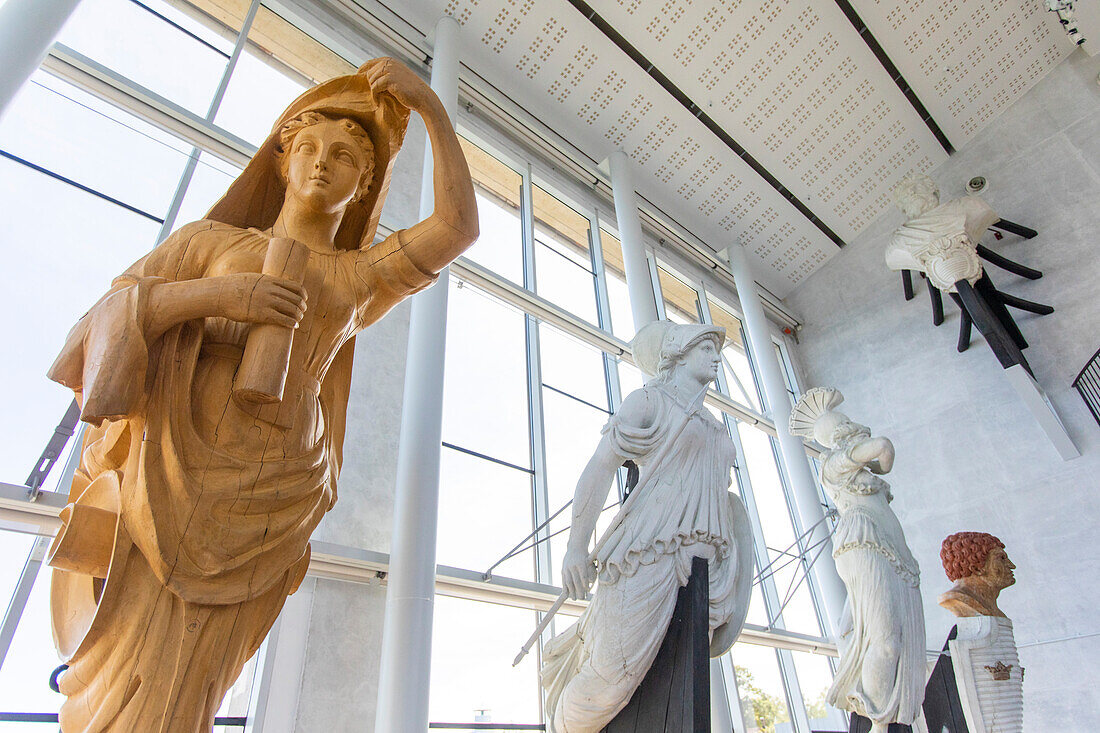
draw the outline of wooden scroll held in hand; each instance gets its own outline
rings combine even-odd
[[[292,328],[271,324],[253,324],[247,339],[241,363],[234,381],[234,396],[246,402],[265,404],[280,402],[283,397],[294,333]],[[291,238],[274,237],[269,241],[262,274],[294,280],[299,283],[303,281],[309,257],[309,250],[307,246]]]

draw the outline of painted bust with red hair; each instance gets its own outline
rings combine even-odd
[[[960,532],[948,536],[942,543],[940,555],[946,574],[956,585],[939,597],[939,604],[959,617],[986,616],[1006,617],[997,605],[997,599],[1000,591],[1016,582],[1012,571],[1016,567],[1008,557],[1003,543],[996,536],[981,532]]]

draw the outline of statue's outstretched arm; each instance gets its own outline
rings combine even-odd
[[[877,437],[864,440],[854,446],[849,455],[855,461],[868,467],[873,473],[880,474],[889,473],[892,468],[895,456],[893,444],[887,437]]]
[[[421,78],[401,63],[391,60],[375,69],[370,80],[372,88],[389,92],[401,103],[420,114],[426,126],[433,156],[434,180],[434,211],[428,218],[406,230],[403,236],[406,256],[423,272],[434,274],[439,272],[467,249],[478,238],[479,230],[476,202],[469,169],[454,129],[440,100]]]

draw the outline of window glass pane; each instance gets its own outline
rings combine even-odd
[[[537,292],[543,297],[593,324],[598,325],[595,284],[588,241],[589,219],[537,186],[533,186],[533,208],[535,220],[535,265],[537,277]]]
[[[645,377],[641,370],[636,367],[624,362],[619,362],[618,367],[619,371],[620,389],[620,393],[624,399],[628,395],[635,390],[640,389],[644,386]]]
[[[194,173],[185,194],[175,221],[174,229],[191,222],[201,220],[209,210],[226,192],[230,184],[242,170],[204,151],[199,157]]]
[[[535,239],[535,262],[539,295],[594,325],[598,325],[597,309],[595,291],[596,280],[593,274],[562,255],[562,250],[554,245],[547,245],[543,239]]]
[[[17,95],[0,126],[0,148],[44,168],[157,217],[165,216],[190,151],[189,146],[131,115],[107,104],[67,83],[39,70]],[[44,206],[40,202],[35,210],[41,211]]]
[[[828,659],[824,656],[803,652],[791,652],[810,724],[813,730],[845,730],[848,726],[846,714],[825,703],[826,693],[833,680],[833,674]]]
[[[738,423],[739,434],[744,452],[743,461],[748,469],[753,495],[765,534],[764,540],[773,551],[778,552],[786,549],[794,542],[796,535],[793,529],[783,488],[775,463],[769,436],[761,431],[743,423]]]
[[[815,610],[803,561],[797,560],[787,563],[791,555],[797,553],[797,549],[792,549],[776,562],[774,569],[774,580],[780,603],[786,602],[782,612],[783,626],[788,630],[816,636],[821,635],[821,630]],[[811,558],[818,552],[818,548],[809,553]],[[770,557],[776,556],[770,553]]]
[[[535,628],[537,617],[534,611],[437,595],[433,625],[432,658],[429,716],[430,722],[465,723],[480,722],[530,724],[540,723],[540,700],[537,674],[538,654],[530,654],[514,669],[511,664],[517,650]]]
[[[523,284],[523,249],[520,201],[522,188],[522,178],[520,174],[479,147],[460,136],[460,141],[473,178],[478,205],[480,237],[464,256],[517,284]]]
[[[726,308],[713,299],[708,297],[708,304],[712,323],[725,328],[727,340],[722,352],[724,372],[728,390],[728,396],[735,401],[760,412],[759,402],[743,339],[743,331],[741,321]]]
[[[666,316],[669,320],[679,323],[699,323],[698,293],[694,288],[660,265],[658,271],[658,278],[665,306]]]
[[[19,303],[19,308],[0,311],[0,333],[5,334],[6,356],[0,376],[0,414],[20,416],[0,426],[0,479],[21,485],[74,396],[71,391],[45,378],[71,327],[108,289],[113,279],[149,250],[160,228],[155,222],[13,162],[0,159],[0,198],[5,204],[5,216],[0,219],[0,241],[6,242],[12,255],[7,267],[0,269],[0,285],[11,303]]]
[[[614,335],[621,339],[629,341],[634,337],[633,319],[628,289],[626,283],[621,241],[606,229],[600,228],[600,237],[608,299],[610,308],[611,330]]]
[[[789,630],[815,635],[821,634],[802,563],[795,558],[799,549],[793,546],[797,536],[794,529],[769,436],[756,428],[738,423],[739,434],[745,453],[743,461],[748,470],[757,511],[763,528],[768,559],[771,565],[767,573],[773,575],[780,604],[790,595],[783,617],[784,626]]]
[[[0,607],[6,608],[18,582],[26,559],[35,539],[33,535],[10,531],[0,530],[0,558],[4,558],[0,565]]]
[[[543,383],[606,410],[608,406],[608,400],[603,355],[601,351],[547,324],[540,324],[540,349]]]
[[[743,643],[738,643],[733,646],[732,655],[745,728],[749,733],[777,733],[790,730],[789,725],[783,726],[791,720],[785,691],[775,649]]]
[[[582,268],[592,271],[591,258],[589,247],[589,236],[590,220],[539,186],[533,184],[532,191],[536,239],[537,237]]]
[[[750,603],[746,621],[749,623],[764,627],[770,627],[768,615],[762,592],[760,583],[756,582],[754,577],[754,582],[750,597]],[[754,568],[759,569],[754,563]]]
[[[533,529],[532,516],[532,487],[530,474],[450,449],[444,449],[441,458],[441,476],[437,560],[439,564],[484,572]],[[533,551],[526,551],[494,568],[492,575],[534,580]]]
[[[50,624],[49,597],[51,570],[43,567],[34,585],[0,673],[0,711],[56,713],[64,700],[63,696],[52,691],[49,686],[50,675],[61,662],[54,648]]]
[[[601,436],[600,430],[609,418],[606,413],[547,389],[542,390],[543,399],[547,466],[548,501],[551,514],[573,498],[580,474],[595,450]],[[560,566],[569,532],[563,532],[551,540],[552,560],[552,575],[556,583],[560,573]],[[555,532],[570,524],[572,508],[564,511],[550,526],[550,531]],[[604,507],[618,500],[616,489],[611,486]]]
[[[528,409],[525,316],[477,289],[452,277],[450,284],[444,387],[442,436],[443,441],[530,469],[529,413]]]
[[[263,143],[271,131],[273,124],[290,103],[309,87],[308,80],[281,64],[276,63],[251,45],[240,56],[215,119],[215,124],[257,146]]]
[[[129,0],[83,0],[60,34],[58,41],[192,112],[204,117],[224,73],[234,42],[216,34],[161,0],[144,0],[145,7]]]

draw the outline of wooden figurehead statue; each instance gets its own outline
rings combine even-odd
[[[185,225],[126,271],[74,327],[49,376],[74,390],[89,428],[60,533],[51,547],[53,628],[58,649],[69,667],[57,679],[66,700],[59,715],[63,732],[166,733],[209,731],[220,702],[301,581],[309,564],[309,536],[336,499],[355,334],[383,317],[398,302],[433,283],[438,273],[476,239],[479,227],[470,175],[453,128],[438,98],[416,74],[393,59],[380,59],[305,92],[284,112],[252,161],[204,220]],[[400,149],[411,110],[425,121],[434,158],[435,211],[426,220],[373,243],[395,156]]]

